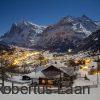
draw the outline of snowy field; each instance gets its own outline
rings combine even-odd
[[[25,95],[21,94],[20,93],[16,95],[17,94],[11,95],[13,94],[5,95],[0,94],[0,100],[22,100],[20,99],[29,100],[41,100],[39,99],[44,100],[50,99],[51,100],[51,99],[56,100],[86,100],[84,99],[91,100],[100,100],[100,80],[99,83],[98,88],[91,88],[90,90],[90,94],[48,94],[50,95],[46,94],[29,94]],[[72,86],[76,86],[81,85],[79,86],[88,85],[92,85],[96,84],[97,80],[96,82],[96,75],[91,75],[93,76],[87,76],[91,78],[89,79],[93,81],[88,81],[80,78],[74,81],[74,85]],[[9,85],[10,87],[11,83],[9,82],[5,82],[5,85]],[[15,85],[22,86],[22,84],[20,85],[21,84],[17,85],[19,84],[13,84]],[[99,81],[100,79],[100,74],[99,76]],[[25,87],[25,84],[24,85]]]

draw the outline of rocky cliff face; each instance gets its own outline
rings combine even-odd
[[[100,50],[100,30],[96,30],[98,31],[94,32],[89,36],[80,42],[77,49],[78,49],[78,51],[82,50],[86,51],[87,50],[97,50],[95,51]]]
[[[34,46],[41,35],[42,31],[46,28],[45,27],[37,25],[27,21],[23,21],[18,23],[13,23],[9,32],[5,33],[4,36],[1,37],[1,41],[3,41],[9,44],[11,44],[23,47],[30,47]]]

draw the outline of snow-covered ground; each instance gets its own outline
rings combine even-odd
[[[47,99],[52,100],[100,100],[100,87],[98,88],[91,89],[91,94],[84,94],[86,95],[82,94],[84,95],[73,94],[69,95],[70,94],[50,94],[52,95],[48,94],[40,94],[42,95],[37,94],[33,94],[29,95],[31,94],[25,95],[19,94],[15,95],[9,94],[11,95],[0,95],[0,99],[3,100],[22,100],[20,99],[29,100],[49,100]]]
[[[86,100],[84,99],[91,100],[100,100],[100,81],[99,81],[99,84],[97,88],[91,88],[90,90],[90,94],[50,94],[52,95],[48,94],[40,94],[42,95],[38,94],[29,94],[25,95],[18,93],[20,94],[14,95],[11,94],[7,95],[0,95],[1,100],[18,100],[22,99],[27,100],[32,100],[30,99],[34,100],[33,99],[38,100],[42,99],[40,100],[47,100],[49,98],[55,100],[62,100],[60,99],[65,100]],[[74,86],[79,85],[81,86],[86,85],[92,85],[94,80],[96,85],[96,75],[90,75],[92,76],[88,76],[90,80],[91,80],[93,81],[88,81],[81,78],[78,78],[76,81],[75,79]],[[9,82],[5,82],[5,85],[9,86],[13,85]],[[14,84],[16,87],[16,85],[19,86],[25,86],[25,83],[24,85],[20,84]],[[100,76],[99,74],[99,80],[100,80]]]

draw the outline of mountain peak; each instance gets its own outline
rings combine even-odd
[[[17,27],[18,26],[30,26],[28,25],[36,26],[40,26],[38,25],[33,23],[27,20],[22,20],[18,22],[16,22]]]
[[[81,20],[90,21],[91,20],[88,16],[84,15],[83,14],[80,18]]]
[[[88,18],[87,15],[83,14],[82,17],[87,18]]]
[[[23,47],[23,46],[27,47],[31,47],[31,46],[35,45],[35,43],[38,39],[41,34],[45,28],[45,27],[35,24],[32,23],[26,20],[23,20],[12,24],[11,29],[10,27],[10,31],[8,31],[8,32],[4,34],[5,35],[1,37],[1,41],[3,41],[7,43],[13,45],[11,44],[21,46]]]
[[[68,15],[69,16],[66,16],[62,18],[61,19],[58,23],[58,24],[63,25],[67,23],[70,23],[74,21],[76,19],[72,16]]]
[[[68,18],[72,19],[74,17],[70,15],[66,15],[68,16],[63,17],[63,19],[70,19]]]

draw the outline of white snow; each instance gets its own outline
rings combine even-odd
[[[44,26],[37,25],[27,21],[24,21],[14,24],[16,27],[21,28],[14,31],[15,32],[11,31],[11,34],[9,31],[7,38],[6,36],[2,38],[3,41],[8,43],[12,43],[12,42],[20,46],[23,46],[28,45],[29,47],[34,45],[37,41],[39,37],[38,34],[41,34],[46,27]],[[21,29],[21,31],[20,33],[20,29]]]

